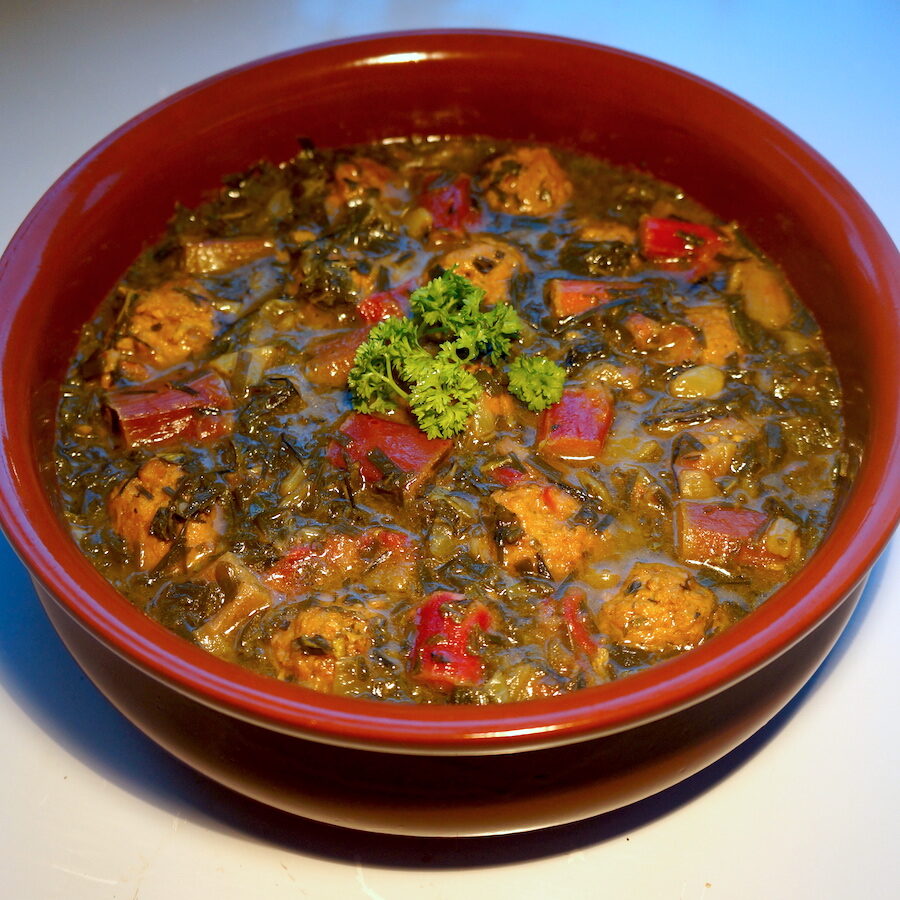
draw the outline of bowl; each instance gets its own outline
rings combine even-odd
[[[0,436],[0,524],[28,569],[52,623],[89,677],[129,719],[177,757],[238,792],[321,821],[386,832],[435,835],[490,834],[554,825],[619,807],[663,789],[711,764],[755,732],[796,694],[835,642],[900,514],[900,289],[897,250],[871,211],[846,181],[801,140],[760,111],[714,85],[663,64],[610,48],[555,37],[487,31],[442,31],[380,35],[304,48],[239,67],[185,89],[131,120],[83,156],[45,194],[16,234],[0,262]],[[412,133],[475,134],[552,143],[642,169],[680,186],[725,219],[734,219],[786,273],[821,324],[845,386],[847,430],[863,457],[835,524],[803,571],[752,614],[702,647],[625,679],[562,697],[489,707],[416,706],[328,696],[268,679],[223,662],[170,633],[129,604],[84,559],[57,511],[52,454],[58,389],[81,327],[142,248],[160,236],[176,202],[192,206],[226,174],[262,158],[288,159],[301,135],[327,147]]]

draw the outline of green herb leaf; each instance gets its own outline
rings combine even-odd
[[[483,390],[476,377],[464,367],[482,358],[495,366],[508,355],[524,324],[513,307],[503,302],[482,311],[485,291],[451,270],[411,293],[410,302],[413,319],[392,317],[376,325],[358,349],[348,382],[355,408],[364,413],[385,413],[406,403],[429,438],[449,437],[462,432]],[[510,389],[532,409],[542,409],[560,397],[565,372],[546,359],[518,359],[510,368]],[[513,376],[518,387],[513,389]]]
[[[538,412],[559,401],[562,396],[566,370],[546,357],[528,357],[520,356],[511,363],[508,369],[509,391],[533,411]]]
[[[462,431],[483,390],[474,375],[459,365],[437,357],[431,359],[430,365],[417,366],[418,377],[410,393],[410,407],[422,429],[429,438],[446,437]]]
[[[366,341],[357,349],[354,365],[348,376],[348,383],[353,399],[353,406],[361,412],[368,413],[386,412],[397,408],[398,402],[408,399],[408,393],[398,382],[397,373],[403,373],[403,363],[414,355],[429,357],[418,343],[417,329],[411,320],[392,317],[377,324],[371,331]]]

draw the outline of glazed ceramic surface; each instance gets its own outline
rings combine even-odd
[[[332,44],[284,55],[224,74],[183,92],[138,117],[86,155],[43,198],[11,244],[2,264],[3,440],[7,453],[0,474],[4,528],[30,568],[59,628],[90,675],[135,722],[187,761],[242,790],[271,802],[271,789],[253,787],[254,773],[224,775],[217,758],[165,736],[150,711],[186,701],[214,711],[211,720],[226,731],[277,733],[308,740],[397,753],[477,754],[552,748],[583,740],[604,741],[753,683],[746,678],[764,666],[795,664],[803,670],[773,703],[745,707],[751,720],[687,765],[680,760],[632,775],[641,784],[592,805],[597,812],[662,788],[721,755],[763,723],[799,688],[833,640],[851,607],[852,595],[890,534],[900,505],[896,468],[900,372],[894,351],[899,335],[895,248],[851,187],[795,136],[745,103],[689,75],[622,52],[571,41],[490,32],[399,35]],[[837,527],[797,579],[746,620],[697,651],[629,679],[569,697],[497,708],[433,708],[369,703],[313,694],[242,672],[180,641],[130,607],[83,560],[53,510],[50,452],[57,385],[80,324],[144,243],[159,233],[176,200],[191,205],[225,173],[261,157],[288,157],[301,134],[325,145],[370,140],[412,132],[481,133],[554,142],[641,167],[681,185],[724,217],[739,219],[761,247],[780,263],[821,321],[848,390],[848,428],[866,446],[864,462]],[[118,671],[114,679],[103,676],[105,652],[80,650],[82,632],[108,652]],[[820,631],[816,652],[802,653],[802,642]],[[151,704],[145,684],[157,691]]]

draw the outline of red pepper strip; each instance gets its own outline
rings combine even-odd
[[[401,550],[404,554],[413,552],[415,548],[412,538],[407,533],[385,528],[375,528],[367,531],[361,538],[360,547],[364,550],[368,550],[375,546],[392,552]]]
[[[485,631],[491,627],[492,619],[489,609],[479,602],[470,604],[464,617],[458,621],[446,606],[465,600],[464,595],[447,591],[439,591],[432,594],[416,612],[416,635],[411,657],[414,677],[430,686],[440,689],[451,689],[457,686],[474,686],[484,681],[484,665],[481,657],[469,649],[471,634],[475,628]]]
[[[355,538],[340,534],[332,534],[319,541],[299,543],[292,547],[269,569],[261,577],[268,587],[287,593],[300,593],[321,584],[324,579],[335,573],[352,571],[359,558],[359,541]]]
[[[215,372],[208,372],[176,387],[170,382],[145,384],[140,387],[109,392],[107,404],[117,418],[126,446],[131,447],[152,444],[163,444],[175,441],[203,441],[217,438],[230,432],[233,424],[232,399],[224,381]]]
[[[434,229],[444,229],[456,232],[462,232],[469,226],[474,226],[480,223],[481,215],[477,208],[473,207],[471,200],[470,179],[468,175],[460,175],[448,184],[432,188],[431,186],[439,176],[435,175],[429,178],[425,188],[418,200],[418,204],[426,209],[432,216],[432,221]]]
[[[582,608],[587,596],[583,590],[576,588],[569,588],[564,594],[561,601],[562,613],[573,649],[583,651],[592,660],[598,649],[598,643],[592,638],[587,629],[583,619]]]
[[[356,157],[336,165],[334,174],[336,191],[340,202],[345,203],[354,196],[360,189],[369,190],[383,191],[396,175],[392,170],[377,162],[367,157]]]
[[[716,255],[722,247],[723,241],[721,234],[712,227],[701,224],[666,218],[644,217],[639,224],[640,253],[647,259],[666,268],[689,269],[694,277],[700,277],[714,267]]]
[[[366,414],[352,413],[338,430],[345,436],[342,444],[334,441],[329,445],[326,455],[330,462],[338,468],[346,468],[348,460],[358,462],[363,481],[374,484],[383,478],[383,472],[369,460],[369,452],[378,449],[401,471],[411,476],[407,488],[414,491],[452,447],[453,443],[450,439],[429,439],[418,427],[387,420]]]
[[[590,280],[551,279],[548,283],[548,300],[554,315],[561,319],[580,314],[616,299],[618,292],[625,290],[634,290],[634,285],[626,282],[609,282]]]
[[[496,482],[506,487],[510,487],[521,482],[528,477],[526,473],[510,466],[499,466],[492,471],[491,475]]]
[[[601,453],[613,419],[613,409],[612,398],[606,390],[599,389],[565,390],[560,401],[543,411],[539,420],[537,432],[538,451],[542,456],[563,459],[572,465],[589,464]]]
[[[550,485],[546,485],[543,490],[541,497],[543,503],[554,516],[565,518],[560,507],[559,500],[560,493],[564,495],[560,488]]]
[[[322,560],[325,552],[325,544],[304,543],[296,546],[279,559],[263,577],[266,584],[278,590],[289,591],[304,580],[303,573]]]
[[[415,280],[410,280],[388,291],[377,292],[369,295],[357,304],[357,312],[363,320],[369,323],[376,323],[391,317],[406,317],[409,312],[409,295],[417,286]]]
[[[683,501],[679,504],[678,515],[679,549],[682,559],[697,564],[707,564],[727,566],[735,565],[777,569],[784,568],[788,560],[768,550],[760,538],[769,519],[766,514],[755,510],[724,507],[716,504]]]

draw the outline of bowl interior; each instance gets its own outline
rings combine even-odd
[[[132,120],[77,162],[42,199],[11,243],[0,268],[4,461],[0,473],[3,528],[38,579],[86,626],[145,670],[210,703],[277,727],[348,743],[449,750],[462,746],[497,749],[556,742],[623,727],[707,695],[758,667],[802,637],[862,578],[896,523],[900,501],[897,468],[900,310],[896,248],[860,198],[820,157],[782,127],[742,101],[692,76],[623,52],[560,39],[482,32],[395,35],[333,44],[279,56],[223,74],[182,92]],[[328,147],[413,133],[474,134],[546,141],[640,168],[677,184],[726,219],[735,219],[784,270],[821,323],[842,376],[849,433],[866,454],[836,528],[796,580],[729,632],[690,654],[618,683],[564,698],[486,710],[404,708],[314,695],[234,669],[175,638],[132,608],[83,559],[53,509],[53,425],[60,381],[82,326],[140,250],[159,236],[176,203],[193,205],[227,173],[243,169],[259,158],[284,159],[295,153],[299,136]]]

